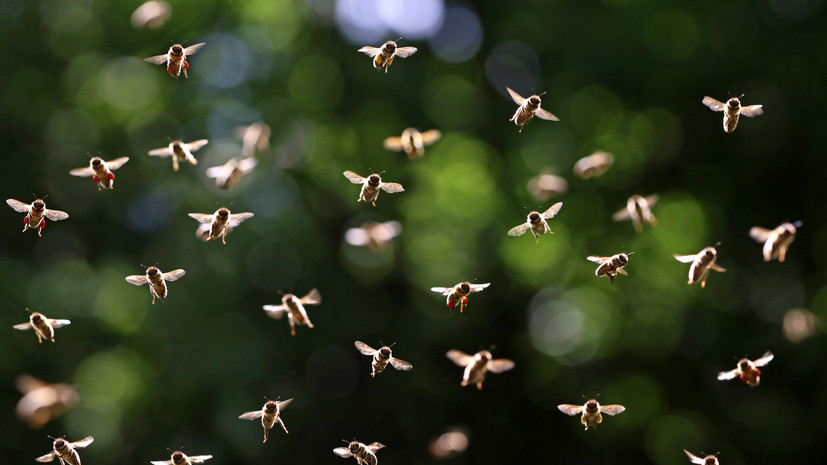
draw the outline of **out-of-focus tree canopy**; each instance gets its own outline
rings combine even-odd
[[[822,0],[575,1],[331,0],[171,0],[171,16],[158,28],[134,27],[130,18],[140,1],[68,0],[0,1],[0,106],[3,197],[28,202],[47,195],[47,207],[69,212],[68,220],[47,223],[42,236],[20,232],[22,214],[4,206],[0,218],[0,432],[0,463],[28,463],[51,449],[51,437],[96,438],[81,454],[85,464],[141,464],[170,457],[167,448],[214,457],[211,463],[344,463],[331,452],[345,441],[382,442],[381,464],[558,462],[687,464],[683,451],[719,453],[722,465],[817,461],[827,402],[823,321],[827,316],[824,120],[827,38]],[[15,416],[20,374],[75,386],[81,402],[37,431]],[[271,126],[270,148],[257,152],[258,166],[232,190],[220,190],[204,171],[242,153],[235,128],[260,121]],[[483,350],[517,362],[514,371],[489,375],[483,390],[459,387],[462,371],[444,356],[448,349]],[[256,214],[228,235],[226,244],[198,241],[190,212],[211,213],[220,206]],[[803,221],[784,263],[764,261],[749,229]],[[600,402],[624,404],[628,410],[588,432],[556,408],[561,403],[580,403],[599,394]],[[345,243],[344,232],[367,221],[398,221],[403,228],[390,247],[380,253]],[[316,287],[323,303],[308,307],[313,329],[268,318],[261,305],[278,304],[285,292],[302,296]],[[441,130],[442,136],[418,161],[384,149],[381,142],[408,127]],[[705,94],[723,101],[743,93],[744,105],[763,104],[764,115],[741,120],[735,133],[723,133],[721,118],[700,103]],[[187,269],[163,304],[123,279],[155,264],[162,270]],[[661,195],[653,210],[659,223],[637,235],[631,224],[610,219],[631,194]],[[173,43],[207,43],[190,61],[189,78],[176,80],[143,58],[164,53]],[[116,172],[115,190],[99,192],[90,180],[67,174],[98,154],[106,160],[127,156],[131,160]],[[728,271],[711,273],[705,288],[686,284],[688,267],[672,258],[718,244],[718,263]],[[715,379],[744,355],[755,359],[769,349],[776,355],[756,388]],[[561,122],[532,120],[521,133],[509,119],[516,109],[505,86],[527,97],[536,92]],[[281,413],[290,435],[276,427],[262,446],[261,424],[236,418],[262,406],[265,397],[295,400]],[[369,358],[355,351],[355,339],[376,347],[393,343],[394,355],[413,364],[411,372],[386,371],[371,379]],[[406,192],[380,195],[375,207],[356,200],[360,189],[341,175],[346,170],[403,184]],[[398,45],[418,47],[416,55],[394,61],[387,75],[356,49],[403,36]],[[466,281],[491,284],[460,314],[429,288]],[[73,322],[57,331],[55,344],[11,327],[28,319],[26,308]],[[549,223],[554,235],[509,237],[506,231],[559,200],[565,205]],[[146,155],[176,139],[211,141],[175,173],[169,160]],[[568,181],[568,192],[542,203],[531,196],[526,183],[547,168]],[[614,154],[614,165],[601,177],[584,180],[571,174],[575,161],[599,149]],[[450,458],[437,460],[428,449],[432,439],[456,427],[468,434],[468,449]],[[585,257],[632,252],[626,271],[611,285]]]

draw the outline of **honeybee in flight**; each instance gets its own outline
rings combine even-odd
[[[61,465],[69,464],[70,465],[81,465],[81,461],[77,449],[81,449],[86,447],[94,441],[92,435],[75,442],[69,442],[62,438],[54,439],[53,446],[53,451],[34,459],[39,462],[51,462],[57,457],[60,461]]]
[[[197,165],[198,162],[195,158],[192,153],[198,150],[208,143],[208,139],[202,139],[189,143],[185,143],[179,140],[171,141],[168,147],[155,149],[148,152],[150,156],[171,157],[174,171],[179,171],[179,162],[187,161],[192,165]]]
[[[180,44],[175,44],[171,46],[167,53],[147,58],[144,61],[158,65],[166,64],[166,69],[170,76],[177,79],[183,71],[185,78],[188,78],[187,71],[189,64],[186,57],[193,55],[205,45],[205,43],[198,43],[185,48]]]
[[[125,277],[126,281],[134,285],[140,286],[149,282],[149,287],[152,298],[152,305],[157,297],[163,302],[167,296],[168,290],[166,283],[175,281],[185,275],[185,270],[181,269],[177,269],[163,274],[157,267],[151,266],[146,269],[146,275],[132,275]]]
[[[703,289],[710,269],[720,272],[725,272],[726,270],[715,263],[717,252],[714,247],[709,246],[705,248],[697,254],[693,255],[674,255],[675,259],[683,263],[692,263],[690,267],[688,277],[689,277],[688,284],[700,281]]]
[[[71,324],[70,320],[62,319],[51,319],[38,312],[33,312],[30,316],[30,322],[14,325],[14,329],[23,330],[34,329],[40,344],[44,338],[54,343],[54,329],[62,327]]]
[[[630,219],[633,223],[636,233],[640,234],[643,230],[643,222],[648,223],[653,226],[657,226],[657,221],[650,208],[658,201],[658,195],[654,194],[646,197],[638,195],[632,195],[627,201],[626,208],[619,211],[612,216],[613,221],[620,221]]]
[[[531,211],[527,216],[526,222],[509,230],[507,234],[510,236],[520,236],[524,235],[526,231],[531,230],[536,239],[537,244],[539,241],[539,237],[547,233],[553,234],[548,225],[546,220],[555,217],[563,206],[563,202],[558,202],[550,207],[541,214],[536,211]]]
[[[613,163],[613,157],[610,153],[603,151],[596,151],[590,155],[582,158],[576,162],[573,168],[574,174],[583,179],[587,179],[599,176],[606,172]]]
[[[431,291],[447,296],[446,302],[448,307],[453,310],[458,304],[460,307],[460,312],[462,313],[464,306],[468,304],[468,297],[471,292],[480,292],[489,286],[490,286],[490,283],[474,284],[467,282],[462,282],[451,288],[439,287],[431,287]]]
[[[629,257],[633,252],[628,253],[630,254],[623,253],[617,254],[610,257],[598,256],[590,256],[586,258],[593,262],[600,263],[595,272],[596,277],[608,276],[612,284],[617,274],[628,275],[624,268],[628,263]]]
[[[151,464],[156,465],[189,465],[202,463],[212,458],[212,455],[188,456],[180,451],[176,451],[171,454],[171,459],[164,461],[151,461]]]
[[[478,352],[472,356],[459,350],[454,349],[447,352],[446,356],[457,365],[465,368],[461,385],[464,387],[475,383],[479,391],[481,389],[487,372],[500,373],[513,369],[515,364],[512,360],[506,359],[493,359],[491,352],[484,350]]]
[[[738,123],[740,114],[747,117],[754,117],[763,114],[763,109],[762,105],[741,106],[739,98],[733,97],[728,100],[726,104],[706,95],[701,102],[714,111],[717,112],[724,111],[723,124],[723,128],[726,133],[732,133],[735,129]]]
[[[283,401],[276,401],[268,400],[260,410],[247,412],[239,416],[239,419],[250,420],[255,420],[261,418],[261,422],[264,429],[264,438],[263,443],[266,443],[269,436],[269,431],[278,423],[288,435],[289,433],[280,416],[281,410],[290,404],[293,398]]]
[[[583,405],[564,404],[558,405],[558,409],[562,412],[570,416],[581,414],[581,422],[587,431],[590,427],[594,428],[603,421],[602,413],[613,416],[625,411],[625,407],[617,404],[607,405],[601,405],[596,399],[590,399]]]
[[[242,222],[254,216],[254,214],[249,212],[231,214],[230,210],[224,207],[220,207],[214,214],[194,213],[188,213],[188,216],[203,224],[196,230],[196,235],[205,241],[221,237],[223,244],[226,244],[226,236],[231,230]]]
[[[342,174],[354,184],[363,184],[357,201],[362,201],[371,202],[375,207],[375,202],[378,196],[380,188],[389,194],[403,192],[404,188],[401,184],[382,182],[380,175],[375,173],[370,175],[366,178],[359,175],[351,171],[346,171]]]
[[[378,70],[384,67],[386,74],[395,57],[405,58],[414,54],[418,49],[414,47],[398,47],[395,41],[388,41],[378,48],[370,46],[364,46],[357,51],[374,58],[373,63],[373,67]]]
[[[307,315],[304,305],[317,305],[321,303],[321,296],[318,290],[314,288],[306,295],[300,299],[292,294],[284,294],[281,305],[265,305],[263,308],[271,318],[279,319],[285,314],[287,314],[291,330],[291,335],[295,336],[295,325],[305,325],[313,329],[313,325]]]
[[[122,157],[106,162],[99,157],[93,157],[90,161],[89,167],[77,168],[70,171],[69,173],[74,176],[87,177],[91,176],[93,181],[98,185],[98,189],[113,189],[115,175],[111,172],[117,169],[130,160],[128,157]]]
[[[17,212],[26,212],[27,214],[23,219],[24,227],[23,232],[30,228],[36,229],[40,238],[42,235],[42,231],[45,227],[45,218],[55,221],[63,220],[69,217],[67,213],[59,210],[47,209],[45,207],[44,199],[36,199],[32,204],[27,204],[11,198],[6,200],[7,204]]]
[[[362,354],[373,357],[372,364],[372,371],[371,376],[373,377],[384,370],[389,363],[397,370],[407,371],[413,368],[412,364],[403,360],[393,357],[390,346],[383,346],[378,350],[373,348],[361,341],[355,341],[355,346]]]
[[[775,356],[768,350],[764,355],[754,361],[744,358],[739,361],[735,369],[719,373],[718,380],[731,380],[738,377],[745,383],[751,387],[755,387],[759,385],[761,372],[757,367],[761,367],[767,365]]]
[[[333,452],[340,457],[344,458],[353,457],[357,460],[357,465],[378,465],[378,460],[375,453],[386,446],[378,442],[374,442],[368,445],[362,443],[354,440],[349,443],[347,447],[339,447],[334,449]]]
[[[526,124],[535,116],[541,119],[553,121],[559,121],[559,118],[547,111],[541,108],[541,97],[545,92],[539,95],[533,95],[528,98],[524,98],[513,90],[507,87],[506,89],[515,103],[520,106],[509,120],[519,127],[519,132],[521,132]]]
[[[785,261],[787,249],[794,240],[797,229],[803,225],[799,220],[793,223],[784,223],[772,230],[756,226],[750,229],[750,236],[758,242],[764,242],[763,253],[764,261],[768,262],[773,259],[777,258],[780,263]]]
[[[696,456],[688,451],[684,449],[685,454],[687,455],[692,463],[700,465],[719,465],[718,458],[714,455],[708,455],[703,458]]]
[[[408,128],[402,131],[401,137],[389,137],[384,140],[383,145],[387,150],[396,151],[403,151],[412,160],[420,158],[424,155],[424,150],[425,146],[430,145],[437,141],[441,136],[441,132],[435,129],[425,131],[421,132],[414,128]]]
[[[563,178],[554,174],[552,170],[548,169],[544,169],[541,173],[529,180],[527,184],[527,189],[537,201],[544,202],[554,197],[564,194],[568,189],[568,182]]]
[[[250,125],[236,128],[235,133],[236,137],[242,140],[242,145],[241,158],[247,158],[254,156],[257,151],[264,151],[269,149],[269,139],[271,131],[269,126],[261,121]]]
[[[68,384],[50,384],[29,375],[19,375],[15,381],[17,388],[23,395],[16,407],[17,416],[28,423],[31,428],[36,429],[42,428],[47,423],[53,419],[58,417],[75,406],[79,400],[78,394],[74,387]]]
[[[345,241],[354,246],[366,246],[375,252],[380,252],[386,250],[390,245],[393,238],[400,234],[402,227],[400,223],[396,221],[381,223],[369,221],[356,228],[351,228],[346,231],[345,236]]]
[[[252,171],[257,165],[257,159],[253,157],[247,158],[232,158],[222,165],[208,168],[205,173],[207,177],[215,179],[217,187],[221,189],[233,189],[240,181],[243,175]]]

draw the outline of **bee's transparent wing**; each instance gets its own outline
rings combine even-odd
[[[284,305],[265,305],[261,308],[266,311],[268,316],[275,319],[279,319],[283,317],[288,311]]]
[[[376,47],[369,46],[365,46],[361,48],[356,51],[363,53],[364,53],[370,56],[370,57],[374,57],[380,53],[381,49]]]
[[[224,167],[228,165],[218,165],[220,166],[210,167],[205,171],[205,175],[209,178],[217,178],[223,176],[225,181],[229,174],[224,171],[229,171],[232,169]]]
[[[113,160],[106,162],[108,169],[113,170],[115,170],[119,168],[129,161],[129,157],[120,157]]]
[[[402,138],[397,136],[398,137],[389,137],[384,140],[383,145],[387,150],[396,151],[401,151],[403,148]]]
[[[78,441],[70,443],[75,448],[84,448],[86,447],[94,441],[94,439],[92,436],[88,436]]]
[[[453,288],[439,287],[433,287],[432,286],[431,291],[439,293],[443,295],[447,295],[451,293],[453,290]]]
[[[287,400],[277,402],[277,406],[279,410],[280,410],[288,406],[293,400],[292,398],[288,399],[285,399]]]
[[[355,184],[360,184],[364,183],[365,179],[365,178],[351,171],[346,171],[342,174],[350,181]]]
[[[612,215],[612,219],[615,221],[620,221],[625,220],[630,218],[630,214],[628,208],[624,207],[624,208],[620,210]]]
[[[78,168],[70,170],[69,174],[75,176],[85,177],[89,177],[94,175],[94,171],[89,167],[85,167],[81,168]]]
[[[190,456],[188,457],[190,462],[194,464],[202,463],[212,458],[212,456],[210,455],[203,455],[201,456]]]
[[[177,269],[172,271],[164,273],[163,274],[163,278],[165,281],[172,282],[178,280],[179,278],[184,276],[186,272],[182,269]]]
[[[67,325],[71,324],[70,320],[62,319],[49,319],[50,324],[55,328],[60,328]]]
[[[521,105],[522,105],[525,100],[525,99],[516,92],[510,88],[506,87],[507,92],[509,93],[512,99],[516,104]]]
[[[148,279],[146,275],[133,275],[125,277],[126,281],[134,285],[135,285],[139,286],[147,283]]]
[[[352,455],[348,447],[338,447],[333,450],[334,453],[340,457],[345,458],[351,457]]]
[[[321,296],[318,290],[314,288],[306,295],[300,299],[301,303],[307,305],[317,305],[321,303]]]
[[[397,47],[395,55],[401,58],[405,58],[412,55],[417,52],[418,48],[407,46],[409,47]]]
[[[763,366],[769,363],[774,357],[772,353],[768,351],[762,357],[758,359],[753,362],[757,367]]]
[[[542,217],[545,219],[550,219],[554,217],[558,214],[561,209],[563,205],[563,202],[558,202],[553,205],[546,210],[546,211],[542,213]]]
[[[166,63],[168,59],[168,54],[161,54],[163,55],[158,55],[150,57],[144,59],[144,61],[158,65],[160,65]]]
[[[28,322],[19,324],[13,326],[14,329],[21,330],[27,330],[31,328],[32,326],[30,322]]]
[[[370,356],[373,356],[377,351],[365,343],[360,341],[355,341],[354,345],[362,354]]]
[[[486,288],[490,286],[490,283],[483,283],[479,284],[470,284],[470,292],[480,292],[484,290]]]
[[[53,221],[58,221],[63,220],[69,217],[68,213],[59,210],[45,209],[44,212],[44,216],[49,219]]]
[[[610,257],[598,256],[588,256],[587,258],[588,260],[593,262],[600,263],[604,262],[609,259],[610,259]]]
[[[8,205],[18,212],[28,212],[30,209],[30,205],[19,201],[14,199],[7,199],[6,201]]]
[[[707,106],[714,111],[719,112],[724,110],[726,106],[725,104],[709,96],[705,96],[702,101],[703,104]]]
[[[747,117],[751,117],[758,116],[763,114],[763,105],[751,105],[749,106],[745,106],[741,107],[740,114]]]
[[[262,410],[256,410],[258,411],[253,411],[247,412],[243,414],[238,417],[239,419],[248,420],[254,420],[262,417],[263,413]]]
[[[528,230],[530,227],[528,223],[523,223],[510,229],[507,234],[509,236],[513,236],[515,237],[524,235]]]
[[[473,361],[474,357],[459,350],[454,349],[450,350],[446,353],[446,357],[453,361],[457,365],[462,367],[466,366]]]
[[[649,207],[651,207],[657,202],[659,198],[658,194],[653,194],[644,198]]]
[[[162,147],[164,148],[160,148],[154,149],[149,151],[148,154],[152,156],[167,157],[171,156],[172,154],[169,148],[170,147]]]
[[[562,412],[570,416],[582,414],[583,409],[583,405],[563,404],[558,405],[558,409]]]
[[[487,369],[494,373],[501,373],[513,369],[515,366],[515,362],[511,360],[507,359],[492,359],[487,364]]]
[[[385,447],[384,445],[378,442],[374,442],[369,445],[366,446],[368,450],[369,450],[374,453],[380,449]]]
[[[690,263],[694,261],[697,255],[698,254],[688,255],[680,255],[674,254],[674,258],[680,262],[685,263]]]
[[[254,216],[254,214],[250,212],[246,212],[242,213],[237,213],[231,214],[231,217],[229,221],[229,226],[234,227],[238,225],[242,222]]]
[[[198,43],[185,48],[184,49],[184,54],[187,56],[192,55],[198,52],[205,44],[206,43]]]
[[[428,145],[432,144],[441,138],[441,131],[434,129],[420,133],[424,145]]]
[[[389,360],[390,363],[395,369],[405,371],[411,370],[413,368],[412,364],[406,361],[393,357],[392,356]]]
[[[53,450],[52,452],[46,454],[35,459],[38,462],[50,462],[54,460],[56,456],[56,454]]]
[[[765,242],[770,238],[771,230],[756,226],[751,228],[749,233],[751,238],[759,242]]]
[[[345,236],[345,241],[350,244],[356,246],[363,246],[369,243],[370,236],[368,232],[365,231],[361,228],[351,228],[346,231]]]
[[[623,406],[618,404],[613,404],[609,405],[600,405],[600,412],[613,416],[619,414],[625,411],[627,409]]]
[[[703,458],[696,456],[688,451],[684,450],[685,453],[689,458],[692,463],[699,464],[703,464],[706,462]]]
[[[737,368],[732,370],[719,373],[717,379],[720,380],[731,380],[737,377],[738,376],[738,372]]]
[[[384,191],[390,194],[394,193],[403,192],[404,190],[403,186],[398,183],[392,183],[380,182],[380,188]]]
[[[538,117],[545,120],[555,121],[559,121],[558,117],[542,108],[538,108],[534,115]]]
[[[200,223],[211,223],[213,218],[213,214],[195,213],[188,213],[188,216],[196,220]]]
[[[206,139],[200,139],[202,140],[198,140],[186,144],[189,148],[191,152],[195,152],[201,148],[205,145],[207,145],[209,141]]]

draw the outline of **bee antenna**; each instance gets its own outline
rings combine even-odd
[[[721,245],[721,241],[719,241],[715,243],[715,247],[720,247]]]
[[[635,253],[636,252],[630,252],[626,253],[626,255],[631,255]]]
[[[799,228],[803,226],[803,222],[800,220],[799,220],[792,223],[794,227]]]
[[[343,439],[343,442],[345,442],[349,444],[351,441],[349,441],[345,439]],[[355,442],[355,437],[354,440]]]
[[[540,97],[546,94],[547,93],[545,90],[544,92],[538,95],[538,97]]]
[[[743,93],[738,97],[739,99],[744,97],[745,93],[744,95]]]
[[[403,38],[401,35],[398,40],[397,38],[397,42],[401,40]]]

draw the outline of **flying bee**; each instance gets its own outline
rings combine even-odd
[[[733,97],[728,100],[726,104],[706,95],[701,102],[716,112],[724,111],[723,124],[723,128],[726,133],[732,133],[735,129],[738,123],[740,114],[747,117],[754,117],[763,114],[763,109],[762,105],[758,105],[742,106],[740,102],[739,98]]]
[[[221,189],[233,189],[240,181],[243,175],[252,171],[257,165],[257,159],[252,156],[247,158],[232,158],[222,165],[208,168],[205,173],[208,178],[215,178],[216,186]]]
[[[281,410],[290,404],[293,398],[283,401],[276,401],[268,400],[260,410],[247,412],[239,416],[239,419],[250,420],[255,420],[261,418],[261,422],[264,429],[264,438],[263,443],[266,443],[269,436],[269,431],[278,423],[288,435],[289,433],[280,416]]]
[[[53,451],[34,459],[39,462],[51,462],[57,457],[60,461],[61,465],[69,464],[70,465],[81,465],[81,461],[77,449],[81,449],[86,447],[94,441],[92,435],[75,442],[69,442],[62,438],[54,439],[53,446]]]
[[[148,155],[162,157],[171,157],[174,171],[179,171],[179,162],[187,161],[192,165],[197,165],[198,162],[195,158],[192,153],[198,150],[208,143],[207,138],[188,143],[185,143],[179,140],[171,141],[168,147],[155,149],[148,152]]]
[[[388,41],[378,48],[370,46],[364,46],[357,51],[374,58],[373,63],[373,67],[378,70],[384,67],[386,74],[395,57],[405,58],[417,52],[417,48],[413,47],[398,47],[395,41]]]
[[[151,266],[146,269],[146,275],[132,275],[125,277],[126,281],[134,285],[140,286],[149,282],[149,287],[152,298],[152,305],[157,297],[163,302],[167,296],[168,290],[166,283],[175,281],[185,275],[185,270],[181,269],[177,269],[163,274],[157,267]]]
[[[51,319],[38,312],[33,312],[30,316],[30,322],[19,324],[13,326],[15,329],[22,330],[34,329],[40,344],[44,338],[54,343],[54,329],[69,325],[71,322],[65,319]]]
[[[684,449],[685,454],[687,455],[692,463],[699,465],[719,465],[718,458],[714,455],[708,455],[702,458],[695,455]]]
[[[627,253],[629,254],[623,253],[617,254],[610,257],[598,256],[588,256],[587,259],[593,262],[599,263],[599,265],[595,272],[595,276],[599,277],[604,276],[608,276],[612,284],[617,274],[628,275],[624,268],[628,263],[629,257],[633,252]]]
[[[451,288],[439,287],[431,287],[431,291],[447,296],[446,302],[448,307],[453,310],[459,304],[461,313],[466,305],[468,304],[468,297],[471,292],[480,292],[489,286],[490,286],[490,283],[474,284],[467,282],[462,282]]]
[[[205,45],[205,43],[198,43],[185,48],[180,44],[175,44],[171,46],[167,53],[147,58],[144,61],[158,65],[166,64],[166,69],[170,76],[177,79],[183,71],[185,78],[188,78],[187,71],[189,64],[186,57],[193,55]]]
[[[594,428],[603,421],[602,413],[613,416],[625,411],[625,407],[617,404],[607,405],[601,405],[596,399],[590,399],[583,405],[564,404],[558,405],[558,409],[562,412],[570,416],[581,414],[581,422],[587,431],[590,427]]]
[[[599,176],[606,172],[613,163],[613,157],[610,153],[603,151],[596,151],[590,155],[582,158],[576,162],[573,168],[574,174],[583,179],[587,179]]]
[[[162,0],[150,0],[139,6],[132,14],[130,19],[133,27],[139,28],[146,27],[152,29],[159,27],[165,23],[172,13],[170,4]]]
[[[539,241],[539,237],[547,233],[553,234],[548,225],[546,220],[555,217],[562,207],[564,203],[558,202],[550,207],[541,214],[536,211],[532,211],[528,214],[526,222],[509,230],[507,234],[510,236],[520,236],[524,235],[526,231],[531,230],[536,239],[537,244]]]
[[[354,184],[363,184],[357,201],[362,201],[371,202],[375,207],[375,202],[378,196],[380,188],[390,194],[405,191],[401,184],[382,182],[380,175],[375,173],[370,175],[366,178],[359,175],[351,171],[345,171],[343,175]]]
[[[369,221],[356,228],[350,228],[345,233],[345,241],[354,246],[366,246],[374,252],[381,252],[387,249],[390,245],[393,238],[400,234],[402,228],[400,223],[396,221],[381,223]]]
[[[528,98],[524,98],[513,90],[507,87],[506,89],[515,103],[520,106],[509,120],[519,127],[519,132],[521,132],[526,124],[535,116],[541,119],[553,121],[559,121],[559,118],[540,107],[541,103],[541,96],[545,94],[533,95]]]
[[[191,213],[187,215],[203,224],[196,230],[196,235],[206,241],[220,237],[222,238],[222,243],[226,245],[226,236],[231,230],[242,222],[254,216],[254,214],[249,212],[231,214],[230,210],[224,207],[220,207],[214,214]]]
[[[36,429],[42,428],[46,423],[72,409],[79,402],[79,396],[74,387],[68,384],[50,384],[29,375],[24,374],[17,377],[15,381],[17,388],[23,395],[16,407],[17,416],[22,420],[26,421],[31,428]]]
[[[481,390],[487,372],[500,373],[513,369],[515,364],[512,360],[506,359],[493,359],[491,352],[483,349],[472,356],[456,349],[447,351],[446,356],[457,365],[465,368],[460,386],[464,387],[475,383],[479,391]]]
[[[768,350],[764,355],[754,361],[744,358],[739,361],[735,369],[728,371],[718,373],[718,380],[731,380],[739,376],[741,381],[752,387],[757,387],[760,383],[760,379],[761,371],[756,367],[761,367],[767,365],[775,356]]]
[[[714,247],[709,246],[705,248],[697,254],[693,255],[674,255],[675,259],[683,263],[692,263],[690,267],[688,277],[689,277],[688,284],[700,281],[703,289],[710,269],[720,272],[725,272],[726,270],[715,263],[717,252]]]
[[[212,455],[188,456],[180,451],[174,451],[171,455],[171,459],[164,461],[151,461],[151,464],[156,465],[190,465],[202,463],[212,458]]]
[[[111,172],[117,169],[130,160],[128,157],[122,157],[106,162],[99,157],[93,157],[90,161],[89,167],[77,168],[70,171],[69,173],[74,176],[87,177],[91,176],[93,181],[98,185],[98,189],[113,189],[115,175]]]
[[[619,211],[612,216],[613,221],[620,221],[630,219],[633,223],[635,230],[639,235],[643,230],[643,222],[647,223],[656,227],[657,221],[650,208],[658,201],[658,195],[652,195],[645,197],[638,195],[632,195],[627,201],[626,208]]]
[[[420,158],[424,155],[424,150],[425,146],[430,145],[437,141],[441,136],[441,132],[435,129],[425,131],[421,132],[414,128],[408,128],[402,131],[401,137],[389,137],[384,140],[383,145],[387,150],[396,151],[403,151],[412,160]]]
[[[527,184],[527,189],[537,201],[544,202],[554,197],[564,194],[568,189],[568,182],[563,178],[554,174],[552,170],[548,169],[544,169],[540,174],[531,178]]]
[[[378,465],[378,460],[375,453],[386,446],[378,442],[374,442],[368,445],[362,443],[354,440],[350,442],[347,447],[339,447],[334,449],[333,452],[340,457],[344,458],[353,457],[357,460],[357,465]]]
[[[360,341],[355,341],[355,346],[362,354],[373,357],[372,364],[372,371],[371,375],[373,378],[377,374],[382,372],[390,362],[392,367],[398,370],[407,371],[413,368],[412,364],[403,360],[393,357],[390,346],[384,346],[377,350]]]
[[[265,305],[263,308],[271,318],[279,319],[285,314],[287,314],[291,330],[291,335],[295,336],[295,325],[305,325],[313,329],[313,325],[308,317],[304,305],[317,305],[321,303],[321,296],[318,290],[314,288],[306,295],[300,299],[292,294],[284,294],[281,305]]]
[[[40,238],[42,235],[42,231],[45,227],[45,218],[55,221],[63,220],[69,217],[68,213],[58,210],[46,209],[44,199],[36,199],[32,204],[27,204],[11,198],[6,200],[7,204],[17,212],[26,212],[27,214],[24,218],[23,222],[24,226],[23,232],[30,228],[36,229]]]
[[[773,259],[777,258],[780,263],[785,261],[787,249],[794,240],[796,232],[803,224],[799,221],[792,223],[784,223],[772,230],[756,226],[750,229],[750,236],[758,242],[764,242],[763,253],[764,261],[768,262]]]
[[[269,149],[269,140],[271,131],[269,126],[261,121],[250,125],[236,128],[235,133],[236,137],[242,140],[242,145],[241,158],[247,158],[254,156],[257,151],[265,151]]]

